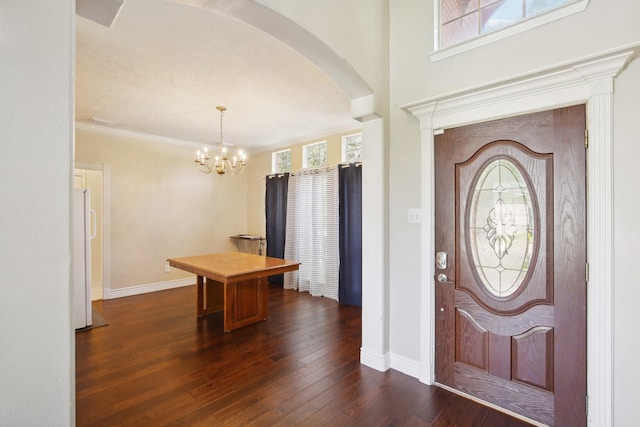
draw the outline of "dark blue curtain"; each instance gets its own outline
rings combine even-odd
[[[271,257],[284,258],[287,204],[289,173],[281,175],[271,175],[266,177],[265,209],[266,223],[266,242],[267,248],[266,255]],[[283,285],[283,274],[268,277],[269,283]]]
[[[339,166],[339,253],[340,259],[339,282],[339,303],[361,306],[362,302],[362,166],[351,165],[347,167]]]

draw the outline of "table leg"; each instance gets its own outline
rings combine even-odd
[[[198,275],[197,278],[197,316],[202,317],[205,312],[205,304],[206,299],[205,297],[204,280],[203,276]]]
[[[223,294],[223,284],[214,280],[206,278],[202,276],[197,276],[197,316],[201,317],[223,310],[224,305]]]

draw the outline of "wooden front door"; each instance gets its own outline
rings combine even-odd
[[[435,220],[436,274],[436,383],[548,425],[563,426],[586,426],[586,249],[585,206],[585,107],[576,106],[446,130],[435,138],[436,206]]]

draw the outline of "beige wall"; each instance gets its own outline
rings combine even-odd
[[[250,155],[246,172],[242,175],[223,177],[201,174],[193,165],[194,148],[82,128],[76,130],[76,162],[111,165],[110,195],[111,207],[110,289],[114,290],[190,277],[187,273],[174,269],[168,274],[163,271],[166,258],[232,250],[238,249],[228,236],[243,233],[265,236],[265,217],[264,213],[265,175],[271,173],[271,151]],[[356,125],[352,131],[278,148],[273,150],[292,149],[292,171],[302,169],[302,145],[326,140],[328,145],[328,166],[341,163],[342,137],[360,132]]]
[[[81,128],[76,130],[76,162],[110,165],[111,169],[110,205],[110,289],[115,290],[153,284],[190,277],[187,273],[174,269],[169,273],[163,272],[166,258],[206,253],[238,250],[228,236],[243,233],[265,236],[264,195],[264,176],[271,172],[271,151],[251,155],[248,161],[247,171],[242,175],[222,177],[202,174],[193,165],[193,147],[144,139],[139,136],[113,133]],[[328,145],[328,165],[336,165],[342,160],[342,136],[360,132],[356,127],[352,131],[276,149],[291,148],[293,171],[302,168],[302,145],[325,140]]]
[[[236,250],[228,236],[246,232],[247,220],[246,175],[221,177],[199,173],[193,163],[194,147],[148,140],[137,137],[78,129],[76,133],[76,162],[111,165],[110,205],[110,273],[112,290],[169,281],[189,277],[187,273],[175,269],[165,274],[164,268],[167,258]]]
[[[332,166],[341,162],[342,150],[342,137],[362,132],[356,125],[352,131],[326,137],[307,141],[292,145],[279,147],[269,151],[262,152],[252,155],[250,159],[247,173],[248,177],[247,205],[248,209],[248,233],[257,235],[265,236],[265,207],[264,203],[265,197],[265,176],[271,173],[272,163],[272,153],[278,151],[287,149],[291,149],[292,163],[292,171],[295,172],[302,169],[302,153],[304,145],[327,140],[327,165]]]

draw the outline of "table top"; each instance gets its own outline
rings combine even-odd
[[[172,258],[167,260],[171,266],[224,283],[229,283],[261,277],[269,276],[299,269],[300,262],[240,252],[228,252],[177,258]]]

